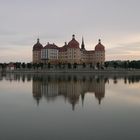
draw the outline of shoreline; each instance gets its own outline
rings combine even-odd
[[[80,69],[73,70],[73,69],[71,70],[67,69],[57,70],[53,70],[49,69],[51,70],[45,69],[47,70],[8,70],[4,72],[7,73],[22,73],[37,74],[72,74],[70,73],[75,74],[87,74],[102,75],[102,74],[105,75],[103,74],[108,75],[112,74],[123,75],[140,75],[140,70],[129,70],[121,69],[115,70],[111,69],[105,70],[83,70],[85,69],[79,70]]]

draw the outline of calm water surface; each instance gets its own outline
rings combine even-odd
[[[140,140],[140,76],[118,76],[111,76],[79,75],[28,75],[8,74],[6,75],[0,75],[0,140],[94,140]]]

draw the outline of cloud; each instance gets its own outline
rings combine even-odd
[[[121,59],[127,60],[131,59],[129,60],[138,59],[139,61],[140,57],[140,42],[131,42],[133,43],[123,44],[119,44],[118,47],[112,48],[107,50],[108,59],[110,59],[114,57],[114,59],[120,60]]]
[[[27,47],[30,50],[38,37],[40,38],[42,44],[44,45],[48,42],[55,43],[61,46],[66,41],[71,41],[71,34],[76,34],[76,39],[80,42],[83,35],[86,43],[86,49],[93,49],[96,44],[98,39],[101,38],[103,39],[106,47],[107,53],[107,59],[135,59],[135,57],[131,57],[135,52],[136,59],[138,59],[139,55],[139,51],[138,47],[135,48],[135,44],[137,46],[136,41],[140,40],[139,36],[140,30],[139,26],[140,22],[139,16],[140,10],[139,6],[140,2],[139,0],[119,0],[115,1],[109,0],[102,1],[98,0],[70,0],[72,1],[64,0],[42,0],[38,1],[32,0],[1,0],[0,5],[0,20],[1,18],[0,26],[0,50],[4,50],[0,54],[1,59],[4,51],[5,55],[10,54],[9,50],[16,50],[16,47],[18,53],[18,48],[23,49]],[[25,55],[20,52],[24,57],[26,60],[26,55]],[[20,59],[18,55],[17,60]],[[135,36],[129,36],[133,34]],[[7,54],[5,53],[7,49]],[[118,44],[122,42],[122,44]],[[131,49],[130,44],[132,47]]]

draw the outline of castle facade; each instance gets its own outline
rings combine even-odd
[[[56,46],[58,45],[48,43],[47,45],[43,47],[43,46],[39,41],[39,39],[37,39],[37,43],[33,46],[33,58],[32,62],[35,63],[47,63],[56,64],[60,63],[65,64],[71,63],[70,64],[78,63],[76,64],[84,64],[82,63],[88,64],[92,64],[96,65],[97,63],[101,65],[103,65],[105,61],[105,47],[101,44],[101,40],[99,38],[99,41],[97,45],[96,45],[94,50],[86,50],[83,37],[82,39],[81,48],[79,43],[75,38],[75,34],[74,36],[73,34],[72,39],[68,44],[66,43],[61,47]]]

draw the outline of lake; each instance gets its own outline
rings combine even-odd
[[[4,75],[0,75],[0,139],[3,140],[133,140],[140,139],[140,76],[121,76],[113,75],[109,76],[105,75],[79,74],[55,74],[48,75],[34,74],[6,74]]]

